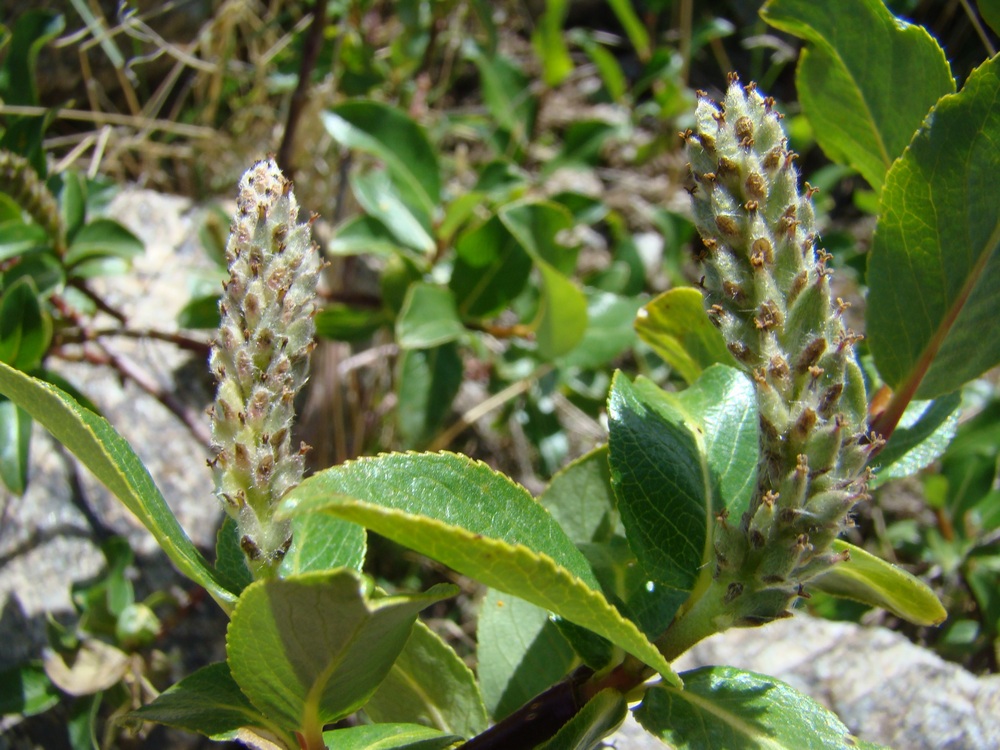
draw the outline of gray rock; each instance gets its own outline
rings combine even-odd
[[[710,665],[727,665],[774,676],[833,710],[858,738],[903,750],[983,750],[1000,747],[1000,676],[977,677],[887,629],[798,616],[757,629],[732,630],[703,641],[674,664],[679,671]],[[647,734],[632,718],[607,742],[622,750],[643,750],[666,747],[663,743]]]

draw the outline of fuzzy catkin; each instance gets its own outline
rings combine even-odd
[[[0,149],[0,190],[8,194],[49,236],[57,253],[62,254],[65,249],[65,228],[56,199],[30,163],[23,157],[5,149]]]
[[[291,542],[290,525],[273,520],[273,510],[283,495],[302,481],[304,449],[291,447],[295,396],[307,379],[310,352],[313,348],[315,300],[320,261],[307,224],[297,222],[298,208],[290,181],[286,180],[273,160],[263,160],[251,167],[239,181],[236,213],[226,250],[230,274],[219,306],[221,317],[219,332],[211,351],[210,366],[219,384],[213,410],[213,439],[217,447],[218,495],[238,527],[241,546],[253,573],[264,576],[280,562]]]
[[[861,337],[842,325],[843,303],[831,297],[829,255],[820,248],[809,185],[801,195],[794,160],[772,99],[762,96],[753,84],[742,86],[734,75],[721,106],[700,91],[695,128],[684,133],[694,185],[691,192],[695,222],[701,235],[706,309],[738,362],[755,381],[760,419],[760,455],[756,488],[749,510],[739,519],[721,518],[715,536],[718,579],[727,581],[734,600],[748,598],[738,608],[748,623],[772,617],[808,580],[842,559],[829,551],[834,538],[849,523],[848,512],[866,494],[867,484],[863,469],[872,446],[866,436],[866,394],[853,346]]]

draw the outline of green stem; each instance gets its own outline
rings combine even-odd
[[[726,591],[718,582],[714,580],[691,607],[679,617],[657,641],[656,645],[668,661],[672,661],[706,637],[725,630],[732,624],[732,612],[724,600]]]

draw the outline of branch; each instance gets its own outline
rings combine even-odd
[[[326,0],[315,0],[313,17],[309,32],[304,44],[297,85],[291,97],[285,129],[276,159],[280,168],[288,179],[294,178],[294,167],[292,163],[292,156],[297,125],[305,105],[307,98],[311,75],[316,64],[319,52],[322,47],[327,5]]]

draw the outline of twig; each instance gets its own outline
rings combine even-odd
[[[552,369],[551,365],[545,365],[529,377],[515,382],[468,410],[448,428],[437,436],[428,449],[433,452],[444,449],[462,432],[493,410],[528,390],[534,382]]]
[[[291,97],[285,129],[276,159],[279,166],[287,178],[293,179],[295,170],[292,161],[295,135],[298,123],[307,100],[311,74],[316,65],[319,52],[322,46],[327,4],[326,0],[316,0],[314,4],[314,13],[308,36],[305,41],[301,60],[297,85]]]
[[[69,285],[81,292],[93,302],[99,310],[125,324],[126,318],[125,314],[113,307],[105,301],[95,292],[86,285],[86,283],[79,279],[70,279]],[[60,310],[63,312],[70,311],[67,316],[72,318],[76,322],[80,321],[79,315],[66,304],[66,309]],[[86,328],[81,324],[81,329]]]
[[[198,441],[208,447],[212,444],[211,433],[201,411],[193,409],[181,401],[171,392],[165,389],[141,367],[129,359],[108,349],[105,344],[98,342],[98,346],[107,359],[106,363],[112,367],[124,377],[132,381],[141,389],[161,403],[181,421]]]
[[[53,294],[50,299],[57,310],[80,330],[85,341],[90,341],[94,343],[98,351],[84,349],[83,359],[93,364],[100,364],[112,367],[124,378],[130,380],[162,404],[180,420],[197,440],[209,447],[212,442],[210,431],[201,413],[181,401],[172,393],[166,390],[147,372],[134,362],[108,348],[86,324],[81,315],[58,294]],[[55,347],[53,353],[68,360],[73,358]]]
[[[173,344],[180,349],[194,353],[205,358],[210,354],[211,343],[192,338],[183,334],[173,333],[152,329],[104,328],[106,329],[96,329],[86,333],[93,338],[112,337],[116,336],[133,339],[150,339],[162,341]]]

